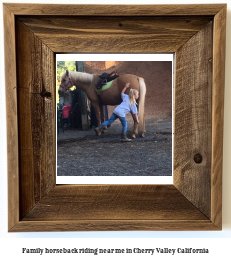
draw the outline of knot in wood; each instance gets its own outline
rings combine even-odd
[[[202,161],[202,155],[199,153],[198,153],[194,155],[194,162],[198,164],[200,164]]]
[[[41,93],[40,92],[41,97],[51,99],[51,93],[46,91],[46,90],[43,89]]]

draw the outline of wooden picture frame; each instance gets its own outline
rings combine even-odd
[[[9,232],[39,231],[158,230],[222,230],[222,154],[223,132],[223,113],[225,56],[226,4],[192,5],[82,5],[14,4],[5,3],[3,7],[4,13],[5,68],[7,117],[8,195],[8,228]],[[56,115],[55,92],[55,53],[175,53],[174,162],[174,183],[170,185],[56,185],[55,179],[56,157],[56,128],[55,119]]]

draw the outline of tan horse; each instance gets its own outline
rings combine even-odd
[[[128,88],[125,93],[128,94],[131,87],[139,91],[138,108],[139,120],[141,131],[140,136],[144,137],[145,130],[144,109],[146,90],[146,86],[143,78],[130,74],[125,74],[120,76],[113,81],[112,85],[109,89],[104,91],[99,94],[95,91],[95,86],[98,80],[99,75],[94,75],[86,73],[78,72],[69,72],[68,70],[61,76],[61,83],[59,89],[65,91],[69,90],[73,86],[78,87],[85,92],[89,100],[90,100],[95,111],[98,124],[98,127],[101,123],[101,117],[103,122],[105,120],[105,116],[103,106],[106,105],[119,105],[122,101],[121,96],[121,92],[124,87],[126,83],[130,83],[130,88]],[[134,122],[134,127],[132,137],[135,138],[138,133],[138,124],[132,114]]]

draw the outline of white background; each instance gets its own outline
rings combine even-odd
[[[145,231],[121,232],[88,232],[26,233],[7,233],[7,173],[6,128],[5,85],[3,35],[2,0],[1,0],[0,13],[1,13],[0,40],[0,86],[1,90],[0,101],[1,108],[0,113],[0,168],[1,170],[0,177],[0,254],[3,260],[10,260],[14,258],[18,260],[47,260],[51,258],[62,261],[65,257],[69,260],[92,260],[96,259],[105,260],[129,259],[162,260],[211,260],[211,258],[219,258],[222,260],[231,260],[230,243],[231,245],[231,211],[230,207],[231,191],[231,162],[230,158],[231,154],[231,123],[230,119],[231,103],[231,75],[230,73],[231,61],[231,1],[214,0],[194,1],[189,1],[185,0],[179,1],[146,1],[148,0],[136,1],[121,0],[113,1],[78,1],[62,0],[48,1],[41,0],[33,1],[10,1],[6,0],[3,2],[32,3],[89,4],[177,4],[228,3],[227,21],[226,62],[225,110],[224,148],[223,167],[223,231],[214,231],[200,232],[202,231],[166,232]],[[117,255],[109,254],[97,255],[89,254],[81,255],[71,254],[73,255],[55,254],[51,255],[25,254],[21,253],[23,247],[30,248],[75,248],[132,248],[136,247],[143,248],[154,248],[158,247],[177,248],[208,248],[211,254],[180,254],[176,255],[164,254],[156,254],[152,256],[149,254]]]

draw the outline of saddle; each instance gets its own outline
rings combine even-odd
[[[116,71],[111,72],[110,74],[106,73],[103,73],[103,74],[99,76],[98,80],[95,86],[97,90],[101,90],[103,85],[105,85],[109,82],[117,78],[118,76],[119,78],[119,76]]]

